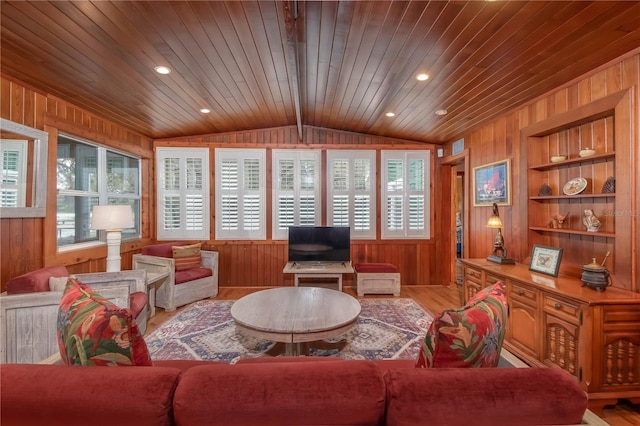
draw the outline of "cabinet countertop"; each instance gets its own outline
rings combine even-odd
[[[640,294],[627,290],[615,287],[609,287],[605,290],[599,292],[589,287],[583,286],[579,278],[561,275],[554,277],[535,272],[529,270],[528,265],[523,264],[507,265],[502,265],[490,262],[485,259],[458,259],[465,265],[485,270],[486,272],[527,283],[544,291],[566,297],[575,299],[581,302],[591,305],[619,304],[624,303],[640,305]]]

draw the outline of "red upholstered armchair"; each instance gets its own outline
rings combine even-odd
[[[167,278],[161,282],[155,292],[155,306],[160,307],[168,311],[172,311],[181,306],[210,297],[215,297],[218,293],[218,253],[200,249],[200,243],[194,244],[183,242],[172,242],[145,246],[140,253],[133,256],[133,269],[145,269],[148,274],[167,274]]]

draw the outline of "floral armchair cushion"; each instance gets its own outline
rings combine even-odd
[[[153,365],[145,342],[139,332],[136,322],[128,308],[120,308],[101,296],[93,292],[91,288],[73,278],[69,278],[59,306],[57,325],[58,344],[62,360],[68,365],[107,366],[114,366]]]
[[[474,367],[497,367],[505,334],[507,315],[507,306],[504,283],[497,282],[479,292],[463,308],[452,310],[445,310],[434,319],[426,335],[418,355],[415,366],[421,368]]]

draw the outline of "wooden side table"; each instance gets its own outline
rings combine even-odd
[[[157,273],[153,272],[148,272],[147,275],[148,302],[149,304],[149,317],[155,316],[155,299],[156,289],[162,285],[165,281],[169,274],[168,272]]]

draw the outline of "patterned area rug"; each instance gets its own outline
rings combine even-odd
[[[232,363],[243,357],[258,357],[274,346],[274,342],[243,335],[237,332],[229,311],[234,301],[204,300],[193,304],[165,323],[145,337],[152,359],[157,360],[182,359],[211,360]],[[345,333],[329,341],[347,340],[342,349],[323,350],[315,349],[310,350],[310,356],[332,356],[347,359],[412,359],[417,357],[421,341],[434,317],[410,298],[380,298],[378,299],[359,299],[362,309],[356,325]]]

